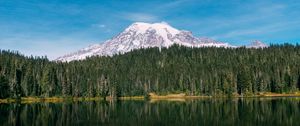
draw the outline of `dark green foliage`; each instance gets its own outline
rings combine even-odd
[[[13,82],[13,86],[12,90],[13,92],[13,96],[18,99],[20,99],[23,93],[22,89],[23,90],[21,86],[22,72],[20,69],[17,69],[15,73],[15,81]]]
[[[299,90],[300,86],[300,46],[286,45],[273,45],[269,48],[259,49],[235,48],[216,48],[212,47],[198,48],[192,48],[175,45],[169,48],[154,48],[134,50],[128,53],[111,57],[91,57],[86,60],[80,61],[73,61],[68,63],[52,62],[43,57],[26,57],[21,55],[17,52],[3,51],[0,52],[0,73],[6,82],[1,84],[1,90],[6,89],[8,85],[11,97],[32,96],[36,96],[49,97],[54,96],[77,97],[111,96],[112,97],[142,95],[146,95],[150,92],[155,92],[160,94],[184,92],[190,95],[213,95],[226,94],[230,96],[235,93],[244,94],[248,93],[271,92],[291,92]],[[1,94],[1,97],[8,96]]]
[[[242,94],[248,92],[252,92],[252,86],[251,77],[249,73],[250,72],[249,70],[245,68],[241,68],[238,74],[237,75],[237,89],[239,94]]]
[[[5,76],[1,75],[0,76],[0,100],[1,98],[5,98],[9,97],[10,88],[9,87],[9,82],[7,78]]]

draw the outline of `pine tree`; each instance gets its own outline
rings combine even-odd
[[[238,72],[237,79],[237,83],[238,93],[240,94],[249,93],[247,92],[252,92],[251,87],[252,87],[251,78],[247,70],[247,68],[242,68],[240,72],[239,74]]]
[[[15,83],[13,87],[14,95],[15,98],[20,99],[23,93],[22,90],[21,83],[22,71],[19,69],[17,69],[15,73],[15,77],[16,77]]]
[[[9,85],[9,81],[8,80],[5,76],[1,75],[0,76],[0,99],[8,98],[10,93]]]
[[[298,77],[297,86],[299,91],[300,89],[300,75],[299,73]]]

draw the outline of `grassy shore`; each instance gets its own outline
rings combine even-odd
[[[257,96],[264,97],[300,97],[300,92],[288,93],[279,93],[265,92],[266,93],[262,93]]]
[[[162,95],[158,95],[154,93],[149,93],[149,98],[152,99],[171,99],[186,98],[209,98],[212,96],[193,96],[187,95],[183,93],[173,94]]]
[[[172,94],[162,95],[158,95],[154,93],[149,93],[149,98],[152,99],[184,99],[189,99],[196,98],[194,99],[203,98],[214,98],[225,97],[229,97],[228,95],[217,95],[213,96],[201,95],[203,96],[199,95],[194,96],[183,94],[185,93]],[[278,93],[266,92],[262,92],[264,93],[252,94],[242,95],[234,94],[230,96],[230,97],[235,98],[239,98],[256,97],[300,97],[300,92],[288,93]]]
[[[145,100],[145,97],[143,96],[129,96],[127,97],[120,97],[117,99],[122,100]]]
[[[105,99],[102,97],[49,97],[45,98],[39,97],[22,97],[20,100],[8,98],[9,99],[0,99],[0,103],[12,103],[16,102],[25,103],[31,103],[46,102],[50,103],[67,102],[86,101],[98,101],[103,100]],[[165,100],[174,101],[172,100],[179,101],[186,101],[183,99],[191,99],[208,98],[225,97],[229,97],[225,95],[211,96],[193,96],[187,95],[183,93],[173,94],[162,95],[158,95],[154,93],[149,93],[149,95],[148,99],[156,101],[159,100]],[[232,95],[232,98],[236,98],[259,97],[300,97],[300,92],[290,93],[279,93],[263,92],[265,93],[261,93],[250,95],[238,95],[236,94]],[[125,97],[120,97],[117,99],[122,100],[144,100],[147,98],[143,96],[127,96]],[[108,97],[104,98],[107,100],[114,100],[115,98]]]

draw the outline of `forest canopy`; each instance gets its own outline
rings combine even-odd
[[[113,97],[145,95],[151,92],[162,94],[178,92],[183,92],[189,95],[210,95],[222,94],[227,95],[238,94],[242,95],[247,94],[256,94],[262,92],[274,92],[279,93],[294,92],[300,90],[300,45],[294,45],[284,44],[282,45],[272,45],[267,48],[259,48],[259,49],[240,47],[241,48],[217,48],[213,47],[193,48],[176,45],[166,48],[151,48],[134,50],[128,53],[115,55],[111,57],[102,56],[90,57],[85,60],[68,62],[60,62],[50,61],[45,57],[27,57],[15,52],[2,50],[0,53],[0,98],[16,98],[33,96],[44,97],[60,96],[67,97],[92,97],[99,96],[104,97],[109,96]]]

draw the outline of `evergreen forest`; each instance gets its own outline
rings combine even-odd
[[[115,98],[123,96],[137,96],[146,95],[152,91],[158,94],[179,93],[185,93],[188,95],[202,95],[206,96],[225,95],[248,95],[266,92],[283,93],[296,92],[300,90],[300,45],[280,44],[282,45],[272,45],[267,48],[257,48],[259,49],[241,47],[237,48],[217,48],[213,47],[193,48],[176,45],[166,48],[151,48],[134,50],[128,53],[111,56],[101,56],[90,57],[85,60],[78,61],[64,62],[51,61],[44,57],[24,56],[18,52],[5,50],[0,50],[0,99],[9,98],[32,97],[105,97],[110,96]]]

